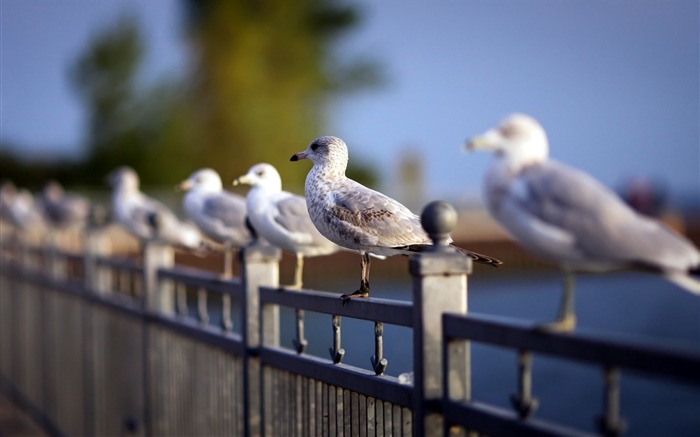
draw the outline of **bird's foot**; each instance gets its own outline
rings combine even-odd
[[[576,326],[576,318],[574,314],[569,314],[553,322],[542,324],[537,326],[537,329],[540,331],[552,333],[569,333],[574,331]]]
[[[340,296],[341,300],[343,301],[343,305],[350,301],[350,299],[357,298],[368,298],[370,290],[369,288],[369,284],[363,281],[360,288],[351,294],[344,294]]]

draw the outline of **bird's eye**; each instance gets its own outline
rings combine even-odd
[[[312,151],[316,151],[318,148],[320,146],[316,143],[315,143],[310,146],[312,147],[310,147]]]
[[[506,124],[499,127],[499,131],[503,137],[507,138],[511,137],[515,135],[517,130],[513,125],[509,124]]]
[[[264,170],[260,169],[261,170],[257,170],[256,173],[257,176],[262,177],[264,174]]]

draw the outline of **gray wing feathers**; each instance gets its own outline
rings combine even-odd
[[[639,215],[632,210],[614,193],[596,180],[584,173],[555,162],[549,162],[526,169],[521,173],[521,180],[526,186],[526,197],[521,200],[521,207],[545,223],[564,230],[574,237],[576,247],[588,255],[612,260],[646,264],[672,269],[680,256],[692,260],[695,249],[663,225]]]
[[[217,196],[206,199],[203,205],[203,210],[204,214],[221,222],[227,227],[241,227],[245,228],[246,209],[245,200],[230,196]]]
[[[383,194],[363,186],[358,183],[353,183],[348,187],[334,192],[335,203],[332,214],[345,231],[362,244],[386,247],[400,247],[418,244],[431,244],[430,240],[421,226],[419,218],[403,205]]]
[[[304,198],[296,195],[291,195],[279,201],[276,205],[279,213],[274,217],[275,222],[291,233],[299,233],[310,234],[315,241],[319,236],[325,240],[313,224],[310,217],[306,206],[306,202]]]

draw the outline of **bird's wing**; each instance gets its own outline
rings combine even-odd
[[[313,224],[311,220],[306,206],[306,202],[304,198],[290,193],[283,192],[274,202],[276,210],[273,219],[274,223],[284,232],[288,234],[291,238],[300,243],[310,244],[320,237],[323,238]]]
[[[224,226],[230,228],[245,228],[246,207],[244,199],[236,197],[221,194],[214,196],[209,196],[204,201],[202,211],[204,215],[209,219],[219,222]]]
[[[629,208],[616,194],[585,173],[552,161],[525,168],[512,184],[506,201],[509,205],[504,212],[511,216],[511,223],[517,221],[520,229],[526,229],[525,235],[514,234],[526,242],[535,240],[536,244],[549,245],[549,249],[580,252],[584,257],[596,259],[605,263],[640,263],[652,266],[665,263],[664,258],[672,258],[680,253],[689,253],[686,244],[666,228],[656,222],[640,216]]]
[[[334,187],[331,207],[325,211],[327,221],[332,222],[335,227],[348,238],[367,246],[376,246],[392,248],[407,247],[412,245],[431,244],[430,240],[421,226],[419,218],[403,205],[397,201],[383,194],[368,188],[348,178],[343,185]]]

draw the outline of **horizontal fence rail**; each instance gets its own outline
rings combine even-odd
[[[458,425],[475,432],[491,435],[574,436],[591,434],[532,417],[539,403],[533,396],[532,367],[532,354],[536,353],[567,360],[582,362],[601,367],[602,371],[601,383],[604,395],[604,410],[598,419],[598,427],[601,434],[608,436],[621,435],[626,427],[620,415],[620,369],[642,373],[646,376],[671,380],[700,387],[700,356],[697,352],[639,343],[629,340],[624,341],[579,334],[575,336],[545,331],[535,325],[510,319],[490,317],[473,314],[466,316],[444,314],[443,319],[443,338],[444,376],[451,372],[449,355],[450,347],[466,341],[491,345],[518,351],[518,394],[511,396],[512,411],[471,400],[469,396],[453,397],[447,389],[443,402],[446,426]],[[449,379],[445,379],[445,386],[449,388]]]
[[[411,302],[372,298],[343,302],[335,292],[279,287],[280,250],[257,244],[240,250],[241,278],[224,278],[220,275],[176,264],[172,247],[145,242],[139,253],[129,256],[111,254],[109,240],[101,230],[86,232],[79,251],[63,249],[55,237],[42,242],[17,232],[3,234],[0,258],[0,379],[3,391],[25,406],[54,435],[355,435],[434,436],[468,432],[472,435],[564,436],[591,435],[588,431],[536,417],[537,403],[532,382],[533,353],[600,367],[603,404],[598,430],[601,435],[621,435],[625,430],[620,411],[620,373],[627,371],[657,380],[681,381],[700,390],[700,357],[696,352],[579,334],[551,334],[522,322],[467,313],[467,276],[471,271],[471,260],[440,245],[409,260],[413,298]],[[471,399],[471,345],[475,342],[515,351],[517,384],[509,409]],[[343,319],[356,319],[375,326],[367,341],[374,347],[366,368],[345,364]],[[400,378],[385,374],[391,357],[385,356],[384,325],[409,328],[406,341],[412,345],[411,373]],[[323,357],[309,353],[308,313],[322,314],[330,337]],[[292,334],[292,345],[280,345],[280,332]],[[293,312],[293,318],[281,317],[282,310]]]

